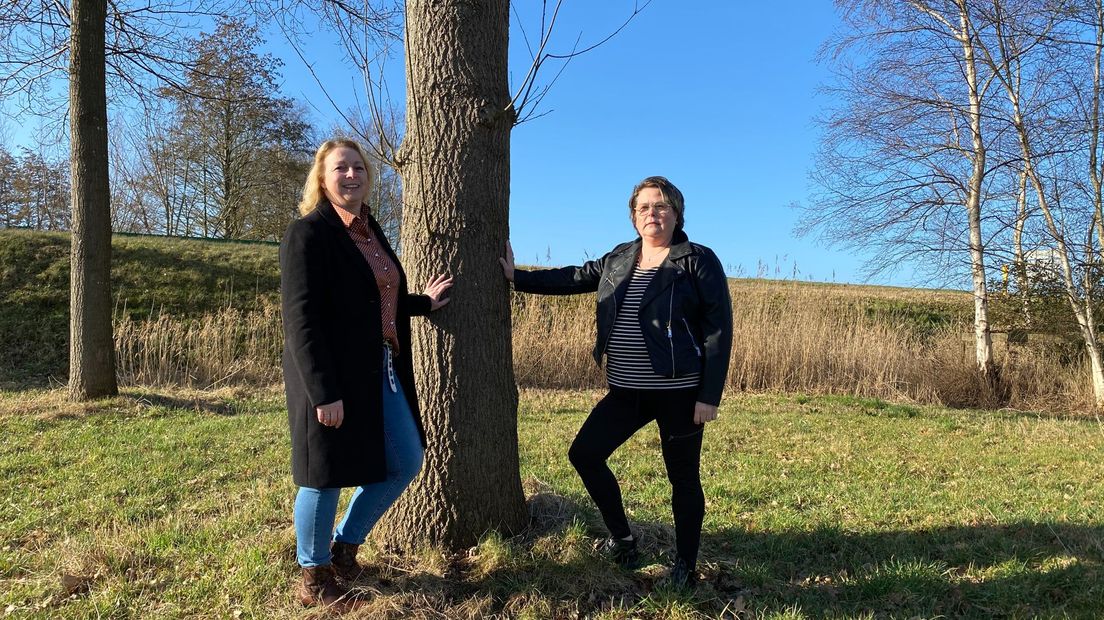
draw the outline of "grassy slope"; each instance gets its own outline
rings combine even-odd
[[[653,431],[645,430],[615,455],[611,465],[622,474],[629,515],[644,534],[647,567],[623,573],[594,557],[588,537],[600,533],[596,516],[564,454],[595,393],[523,392],[519,417],[522,467],[534,519],[532,529],[513,539],[489,537],[472,552],[452,559],[430,551],[399,559],[367,548],[360,557],[375,567],[360,585],[375,594],[375,603],[362,617],[572,617],[573,613],[602,618],[718,617],[815,618],[918,617],[1104,617],[1104,430],[1099,421],[910,407],[844,397],[735,396],[707,432],[703,463],[708,507],[701,568],[705,579],[692,598],[655,589],[671,540],[668,492]],[[70,405],[56,392],[0,393],[0,531],[0,608],[12,617],[47,618],[227,617],[269,618],[305,616],[290,596],[295,570],[285,423],[279,394],[131,392],[96,405]]]
[[[133,318],[143,318],[164,311],[181,316],[197,316],[229,306],[251,308],[267,302],[277,303],[279,281],[276,246],[271,244],[215,242],[184,239],[116,235],[113,240],[112,288],[116,314],[125,312]],[[62,381],[67,373],[69,258],[69,234],[0,229],[0,385],[47,383],[49,377]]]
[[[138,320],[164,312],[175,316],[196,317],[230,306],[247,309],[278,302],[277,247],[273,244],[243,243],[125,235],[116,235],[113,241],[113,298],[116,310]],[[64,381],[67,373],[69,254],[68,234],[0,229],[0,387],[41,386]],[[968,293],[867,286],[756,280],[733,280],[735,299],[744,291],[761,293],[766,286],[823,288],[826,300],[858,306],[868,315],[896,326],[925,330],[968,319],[972,310]],[[778,312],[785,311],[785,295],[778,294]]]

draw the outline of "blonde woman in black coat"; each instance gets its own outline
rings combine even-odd
[[[410,317],[427,314],[447,304],[452,278],[441,275],[432,278],[422,295],[409,295],[404,270],[365,203],[371,180],[369,162],[360,146],[352,140],[329,140],[317,150],[299,207],[302,217],[290,225],[280,247],[282,307],[285,344],[283,365],[292,451],[293,480],[299,488],[294,511],[298,561],[303,570],[298,595],[304,605],[330,605],[343,610],[356,605],[341,580],[355,579],[361,570],[355,555],[372,527],[420,471],[426,437],[419,418],[411,360]],[[341,487],[357,487],[342,521],[333,529]]]

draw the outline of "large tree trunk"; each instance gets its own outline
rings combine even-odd
[[[516,414],[517,395],[512,368],[509,296],[498,261],[508,236],[509,136],[514,118],[507,85],[508,0],[410,0],[406,8],[407,132],[398,158],[403,182],[402,261],[414,288],[422,286],[431,275],[447,270],[457,277],[451,304],[428,320],[415,320],[413,336],[416,375],[428,440],[424,472],[389,513],[377,532],[390,545],[406,548],[425,542],[453,549],[469,547],[488,530],[518,531],[528,519],[519,474]]]
[[[82,400],[114,395],[117,390],[112,332],[110,271],[111,259],[110,194],[108,170],[107,108],[105,74],[105,48],[106,0],[73,0],[69,79],[70,103],[72,201],[70,362],[69,395],[71,399]]]

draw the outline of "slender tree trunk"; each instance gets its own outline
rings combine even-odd
[[[414,321],[414,361],[428,445],[423,473],[387,516],[378,531],[387,543],[407,549],[424,541],[456,550],[473,545],[487,530],[517,531],[528,521],[519,474],[516,415],[517,395],[512,368],[509,296],[498,262],[508,236],[509,138],[514,119],[507,84],[508,0],[409,0],[406,7],[407,133],[398,157],[403,183],[402,261],[414,288],[422,286],[432,274],[448,271],[456,276],[452,303],[428,319]]]
[[[1074,279],[1074,272],[1070,257],[1070,248],[1063,231],[1052,209],[1045,184],[1036,167],[1031,142],[1020,110],[1019,93],[1006,83],[1013,112],[1013,126],[1016,130],[1023,160],[1023,178],[1031,181],[1041,213],[1057,249],[1065,293],[1077,322],[1091,365],[1090,371],[1096,407],[1104,406],[1104,366],[1096,334],[1095,306],[1093,291],[1092,270],[1086,271],[1083,281],[1083,295],[1079,291]],[[1090,260],[1097,254],[1092,242],[1093,234],[1090,226],[1085,253],[1086,258]]]
[[[988,312],[988,300],[984,253],[984,245],[981,227],[981,202],[982,186],[985,174],[986,148],[982,136],[982,122],[981,99],[970,20],[965,1],[959,4],[960,14],[960,41],[963,47],[965,75],[969,94],[969,113],[972,147],[972,170],[968,185],[966,202],[969,230],[969,244],[975,312],[975,349],[977,366],[988,378],[996,374]]]
[[[70,97],[72,204],[70,361],[69,398],[79,400],[115,395],[117,391],[111,317],[111,287],[110,283],[111,243],[105,65],[106,0],[73,0],[69,75]]]
[[[1030,308],[1030,297],[1031,293],[1023,244],[1023,237],[1028,215],[1027,208],[1027,171],[1021,171],[1019,178],[1019,190],[1017,198],[1017,216],[1013,230],[1014,269],[1018,294],[1021,306],[1021,313],[1024,323],[1024,328],[1029,331],[1032,326],[1032,320]]]
[[[1095,405],[1099,409],[1104,408],[1104,364],[1099,346],[1093,345],[1088,351],[1091,363],[1091,375]]]
[[[1074,272],[1070,257],[1070,247],[1048,201],[1043,181],[1034,168],[1033,158],[1025,129],[1022,124],[1017,127],[1025,159],[1025,169],[1035,189],[1041,212],[1056,246],[1063,283],[1066,295],[1079,328],[1091,364],[1090,371],[1096,407],[1104,407],[1104,366],[1101,349],[1096,334],[1095,304],[1093,292],[1092,270],[1086,271],[1082,283],[1084,292],[1080,294],[1074,279]],[[1085,253],[1086,257],[1092,258],[1096,253],[1090,240]]]
[[[1088,264],[1104,261],[1104,186],[1104,171],[1099,160],[1099,151],[1101,140],[1100,106],[1104,82],[1101,69],[1102,54],[1104,50],[1104,2],[1097,0],[1094,4],[1095,21],[1095,42],[1093,70],[1093,95],[1089,123],[1090,142],[1088,168],[1091,186],[1095,229],[1087,237],[1085,259]],[[1104,408],[1104,366],[1101,349],[1096,333],[1093,269],[1086,271],[1083,307],[1079,308],[1075,298],[1071,296],[1071,301],[1091,364],[1091,379],[1097,408]],[[1070,267],[1063,248],[1062,254],[1064,273],[1070,273]],[[1067,291],[1072,293],[1072,288],[1067,283]],[[1093,242],[1095,232],[1095,248]],[[1067,281],[1072,279],[1067,275]]]
[[[1104,77],[1102,77],[1102,54],[1104,54],[1104,1],[1097,0],[1095,4],[1095,36],[1093,74],[1093,96],[1089,121],[1089,156],[1088,169],[1092,190],[1092,196],[1097,239],[1102,251],[1097,257],[1104,262],[1104,177],[1104,171],[1099,160],[1099,152],[1101,137],[1100,109]]]
[[[1104,82],[1101,67],[1104,50],[1104,2],[1097,0],[1095,4],[1095,43],[1093,69],[1093,97],[1088,121],[1089,129],[1088,174],[1092,191],[1093,219],[1094,230],[1090,231],[1087,258],[1089,262],[1104,261],[1104,175],[1099,156],[1101,137],[1100,106]],[[1075,299],[1071,299],[1091,363],[1092,383],[1097,408],[1104,407],[1104,366],[1101,361],[1101,351],[1095,335],[1095,323],[1092,318],[1092,294],[1085,294],[1085,313],[1079,312]],[[1092,232],[1095,232],[1096,248],[1091,248]]]

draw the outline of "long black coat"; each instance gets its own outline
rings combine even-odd
[[[291,223],[280,246],[282,310],[285,343],[283,366],[291,440],[293,481],[296,485],[316,488],[351,487],[382,481],[386,475],[382,409],[382,327],[379,290],[372,269],[349,236],[333,206],[324,199],[315,211]],[[396,323],[401,350],[393,363],[425,445],[425,435],[420,419],[411,363],[410,316],[429,314],[431,302],[425,295],[409,295],[406,278],[397,258],[374,219],[368,218],[376,237],[398,267],[401,279]],[[338,429],[319,424],[314,407],[343,399],[344,421]]]

